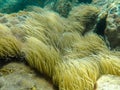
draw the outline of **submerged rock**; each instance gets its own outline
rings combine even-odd
[[[101,78],[97,81],[96,90],[120,90],[120,77],[112,75],[102,75],[104,76],[100,77]]]
[[[120,2],[115,2],[117,3],[113,3],[110,7],[111,7],[109,11],[108,10],[107,24],[105,31],[105,35],[106,35],[110,44],[110,46],[113,50],[114,49],[120,50]]]
[[[7,65],[6,65],[2,68],[0,70],[0,90],[55,90],[53,86],[49,81],[50,80],[46,80],[45,77],[40,75],[41,74],[36,74],[36,72],[31,69],[26,65],[22,63],[11,63]]]
[[[92,3],[101,9],[101,10],[98,17],[98,22],[95,29],[95,32],[98,32],[96,33],[104,37],[108,46],[112,49],[120,50],[120,1],[118,0],[93,0],[93,2]],[[106,15],[105,16],[105,17],[102,16]]]

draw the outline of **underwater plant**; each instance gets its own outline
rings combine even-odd
[[[98,35],[92,31],[97,20],[98,15],[99,11],[95,6],[89,5],[80,5],[71,11],[69,16],[66,18],[62,17],[57,13],[41,8],[36,10],[34,9],[38,7],[28,7],[28,9],[12,14],[5,14],[5,17],[8,18],[8,21],[0,25],[0,62],[4,61],[8,60],[12,62],[13,58],[19,58],[16,60],[20,60],[23,59],[27,62],[29,66],[38,70],[38,72],[50,78],[50,79],[56,87],[60,90],[94,90],[97,80],[103,75],[108,74],[120,76],[120,55],[119,51],[113,51],[108,48],[104,40]],[[7,22],[11,22],[11,19],[16,19],[17,23],[9,23],[9,26]],[[33,8],[30,12],[29,8]],[[23,58],[20,57],[25,57]]]

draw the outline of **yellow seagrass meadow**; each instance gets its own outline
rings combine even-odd
[[[82,6],[82,5],[75,8],[71,11],[69,16],[66,18],[61,17],[57,14],[54,12],[35,7],[28,7],[35,11],[30,11],[26,9],[25,11],[21,11],[17,13],[9,14],[7,14],[4,16],[10,20],[10,18],[18,18],[18,14],[21,17],[25,17],[22,21],[17,24],[11,24],[11,22],[8,26],[6,23],[1,23],[0,26],[0,58],[1,62],[3,60],[7,61],[8,60],[12,62],[12,59],[17,57],[17,58],[21,59],[21,57],[24,57],[24,60],[28,63],[30,67],[32,67],[36,69],[42,74],[44,74],[49,77],[55,86],[59,88],[59,90],[95,90],[95,85],[97,80],[103,75],[107,74],[116,75],[120,76],[120,52],[118,51],[113,51],[108,48],[102,37],[98,36],[97,34],[92,32],[91,27],[93,27],[96,22],[97,17],[99,12],[99,9],[94,6],[88,5],[86,5]],[[93,26],[89,27],[85,25],[92,22]],[[34,10],[34,8],[37,8],[37,11]],[[82,9],[80,11],[80,8],[84,8]]]

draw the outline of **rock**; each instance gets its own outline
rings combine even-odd
[[[95,90],[120,90],[120,77],[119,76],[109,75],[103,75],[102,78],[101,76],[97,82],[97,85]]]
[[[114,49],[119,51],[120,49],[120,1],[118,0],[93,0],[93,2],[91,2],[102,10],[100,12],[98,18],[99,22],[98,20],[98,25],[96,25],[100,27],[97,27],[97,32],[98,32],[97,34],[104,36],[105,40],[107,44],[112,50]],[[107,16],[106,15],[104,20],[101,20],[105,17],[101,18],[102,15],[103,17],[106,12]],[[102,34],[101,32],[102,30]],[[101,21],[103,22],[100,22]]]
[[[26,65],[22,63],[9,63],[9,64],[4,66],[4,67],[0,69],[0,90],[55,90],[52,84],[49,80],[45,79],[45,77],[41,75],[36,73],[35,71],[31,69]]]
[[[114,2],[110,7],[109,12],[108,10],[108,15],[106,20],[107,24],[105,31],[105,35],[106,35],[108,40],[110,44],[110,47],[113,49],[120,50],[120,2]]]

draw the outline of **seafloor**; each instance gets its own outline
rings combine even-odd
[[[120,0],[0,0],[0,90],[120,90]]]

